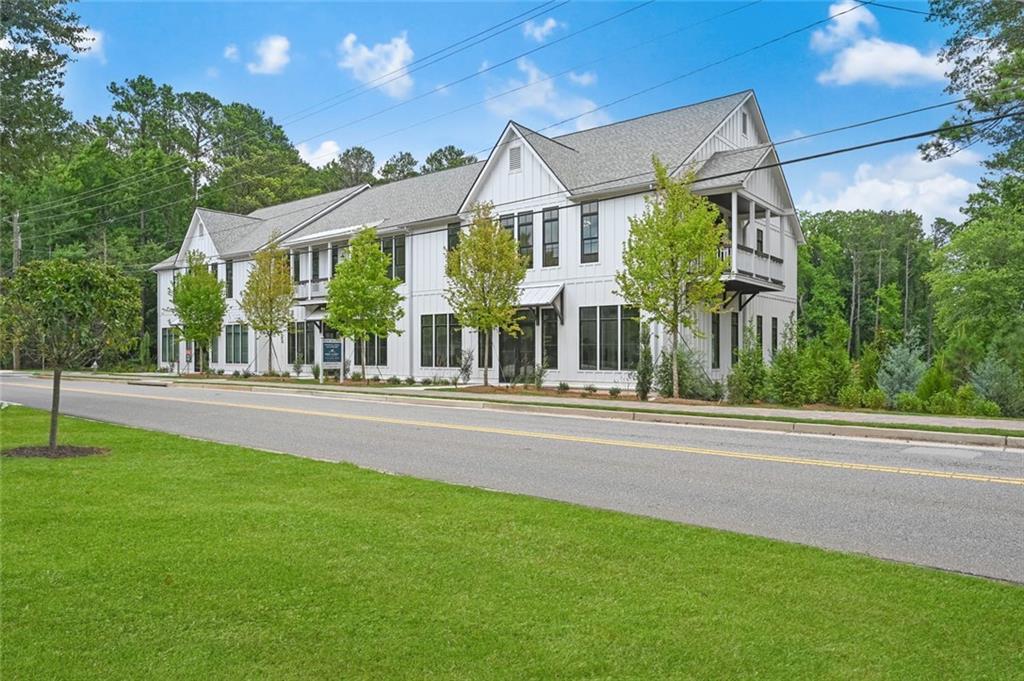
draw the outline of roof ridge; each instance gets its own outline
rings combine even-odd
[[[247,214],[242,214],[216,209],[209,208],[201,206],[196,206],[195,211],[202,211],[243,218],[253,220],[262,221],[262,218],[253,217]]]
[[[739,95],[755,92],[751,87],[743,90],[680,106],[674,107],[629,118],[618,121],[608,123],[550,138],[554,141],[559,141],[564,138],[605,128],[619,125],[675,111],[707,104]]]
[[[577,149],[562,142],[555,138],[550,137],[532,129],[514,120],[510,120],[511,123],[519,129],[528,133],[531,133],[565,148],[571,151],[578,153]]]

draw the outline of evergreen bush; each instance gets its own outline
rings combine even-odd
[[[859,383],[851,383],[842,388],[839,392],[838,398],[840,406],[850,409],[856,409],[861,407],[863,400],[863,392]]]
[[[806,402],[809,391],[800,356],[791,325],[786,328],[783,337],[783,341],[776,352],[771,366],[769,370],[767,383],[769,399],[774,402],[791,406],[800,406]]]
[[[766,371],[763,359],[763,351],[756,341],[756,335],[752,327],[748,327],[743,334],[744,340],[743,346],[739,353],[738,361],[732,368],[727,380],[728,399],[731,403],[738,404],[750,403],[764,399],[766,382]]]
[[[864,393],[863,400],[863,406],[869,409],[878,410],[884,409],[886,407],[887,401],[885,394],[878,388],[873,388]]]
[[[887,404],[891,406],[895,404],[897,396],[905,392],[915,392],[921,380],[926,368],[924,363],[920,358],[920,351],[917,345],[908,339],[902,343],[892,347],[887,351],[879,368],[877,378],[878,386],[886,396]]]
[[[914,392],[903,392],[898,394],[895,403],[896,408],[902,412],[920,413],[925,411],[924,405]]]
[[[1000,409],[1001,413],[1010,416],[1024,416],[1024,382],[1018,372],[993,349],[991,349],[970,374],[971,384],[981,398],[995,403]]]
[[[614,387],[609,388],[608,392],[610,397],[614,398],[618,398],[621,393],[621,388],[617,386],[612,386]]]
[[[636,372],[636,394],[639,401],[647,401],[649,397],[653,382],[654,368],[652,353],[650,347],[650,333],[649,326],[645,324],[641,327],[640,342],[640,352]]]
[[[941,359],[937,359],[924,373],[916,389],[916,393],[923,403],[928,403],[934,395],[940,392],[953,392],[954,384],[954,376],[945,368],[944,363]]]
[[[957,413],[957,402],[955,397],[952,392],[945,390],[933,394],[927,404],[927,411],[932,414],[951,415]]]

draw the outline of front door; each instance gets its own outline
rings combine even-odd
[[[535,338],[536,326],[533,312],[521,312],[521,317],[519,321],[520,332],[519,336],[513,336],[502,330],[499,335],[499,382],[508,383],[515,377],[520,381],[525,380],[527,374],[532,372],[536,362]]]

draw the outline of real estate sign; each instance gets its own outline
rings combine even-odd
[[[339,339],[322,339],[322,356],[323,360],[322,365],[324,369],[341,369],[343,364],[342,341]]]

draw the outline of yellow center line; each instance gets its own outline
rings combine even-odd
[[[493,434],[506,436],[680,453],[753,461],[799,465],[859,471],[983,482],[1024,486],[1024,478],[994,476],[894,466],[834,461],[790,456],[750,453],[666,444],[579,436],[495,427],[458,424],[388,417],[350,414],[268,405],[261,405],[210,400],[64,387],[61,392],[68,392],[212,406],[319,417],[456,431]],[[14,384],[23,387],[50,391],[50,386]]]

